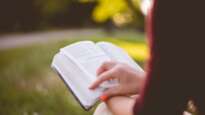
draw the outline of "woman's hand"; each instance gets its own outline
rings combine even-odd
[[[105,81],[109,80],[114,79],[118,80],[119,84],[106,90],[103,94],[103,96],[110,97],[120,95],[131,95],[136,94],[140,91],[142,84],[143,86],[144,79],[144,75],[145,73],[141,71],[139,71],[133,68],[126,64],[112,61],[108,62],[106,62],[98,69],[97,73],[98,77],[96,81],[90,86],[90,89],[94,89],[98,87],[99,85]]]

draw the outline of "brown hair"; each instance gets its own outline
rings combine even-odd
[[[205,28],[204,22],[205,20],[203,16],[205,9],[202,2],[198,0],[194,1],[184,0],[156,0],[152,11],[150,20],[148,15],[148,36],[151,41],[150,43],[151,55],[150,61],[148,65],[148,73],[145,87],[141,95],[141,100],[137,101],[135,105],[134,112],[137,115],[181,115],[186,108],[186,104],[190,99],[194,101],[198,109],[198,115],[205,115],[205,90],[202,88],[205,88],[205,66],[205,58],[204,54],[205,46],[204,42],[205,37],[205,33],[203,28]]]

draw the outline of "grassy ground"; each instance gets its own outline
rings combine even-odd
[[[53,55],[57,52],[59,48],[69,44],[76,41],[75,40],[54,42],[45,44],[41,44],[33,45],[32,46],[13,49],[8,50],[0,51],[0,115],[62,115],[91,115],[92,111],[90,112],[85,112],[77,103],[67,90],[67,89],[63,83],[51,69],[50,64],[52,60]],[[104,38],[103,40],[109,41],[113,42],[126,50],[137,60],[142,64],[147,56],[147,48],[143,39],[143,35],[139,36],[138,35],[138,39],[127,39],[129,40],[118,39]],[[95,39],[95,41],[102,40],[100,39]]]

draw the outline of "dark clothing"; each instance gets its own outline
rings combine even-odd
[[[182,112],[185,110],[187,102],[191,99],[195,101],[199,111],[199,115],[205,115],[205,48],[205,9],[204,5],[203,0],[156,0],[154,4],[153,8],[148,18],[148,26],[147,30],[149,39],[150,39],[151,57],[148,66],[148,74],[145,86],[139,101],[135,104],[134,111],[135,115],[182,115]]]

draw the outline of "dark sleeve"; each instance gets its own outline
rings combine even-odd
[[[205,99],[203,98],[204,94],[202,87],[205,87],[205,78],[204,80],[205,72],[204,73],[205,58],[200,50],[205,49],[205,46],[202,38],[205,38],[204,26],[203,11],[205,11],[205,7],[202,6],[203,3],[199,1],[175,0],[155,0],[154,6],[151,12],[151,17],[148,21],[148,26],[147,30],[150,41],[151,55],[148,66],[148,73],[147,77],[146,84],[140,98],[136,103],[134,109],[134,115],[182,115],[182,113],[185,109],[186,104],[189,99],[195,100],[201,112],[205,111]]]

